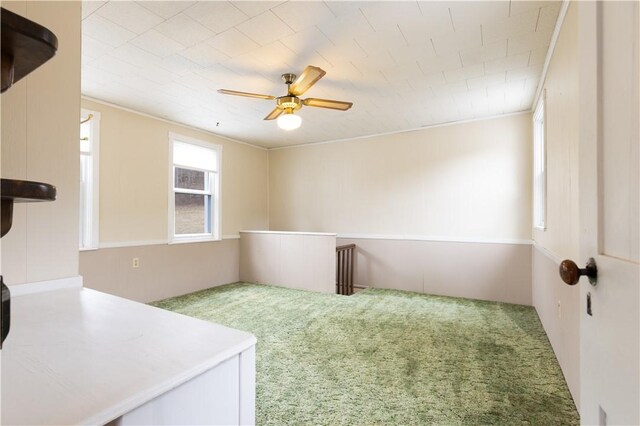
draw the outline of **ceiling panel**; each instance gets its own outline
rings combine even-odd
[[[530,34],[526,34],[512,37],[508,39],[508,55],[513,55],[539,49],[548,49],[552,33],[551,31],[541,31]]]
[[[107,54],[113,50],[113,47],[96,39],[85,34],[83,34],[82,39],[82,44],[84,47],[83,52],[83,56],[85,56],[94,59],[98,58]]]
[[[179,53],[181,55],[187,59],[203,67],[210,67],[230,58],[227,55],[206,44],[202,43],[191,47]]]
[[[515,1],[511,1],[509,7],[510,5],[510,15],[515,15],[531,10],[540,10],[541,8],[549,6],[549,3],[545,0],[532,1],[526,0],[519,0]]]
[[[262,0],[258,1],[243,1],[235,2],[234,5],[245,14],[250,17],[254,17],[283,3],[285,1],[269,1]]]
[[[209,39],[215,35],[214,33],[185,14],[183,12],[168,19],[164,22],[156,27],[157,31],[186,47],[189,47]]]
[[[271,11],[267,11],[240,24],[236,28],[241,32],[249,37],[260,45],[265,45],[278,40],[283,37],[293,34],[294,32],[286,23],[279,18]]]
[[[483,43],[491,43],[507,39],[511,37],[528,34],[535,32],[540,10],[531,10],[517,15],[513,15],[505,19],[488,23],[481,26],[482,32],[482,39]]]
[[[540,9],[539,16],[536,26],[536,31],[545,32],[553,32],[557,19],[560,10],[561,4],[557,3]]]
[[[530,61],[531,57],[531,52],[525,52],[525,53],[507,56],[500,58],[496,60],[490,61],[484,63],[484,72],[487,74],[492,74],[496,73],[529,66]]]
[[[85,2],[83,3],[82,12],[82,19],[84,19],[90,15],[103,6],[106,2],[107,1],[93,1],[89,2]]]
[[[241,32],[234,28],[231,28],[210,39],[207,43],[219,51],[231,57],[243,54],[247,52],[258,48],[259,45]]]
[[[187,73],[192,72],[198,69],[203,68],[198,65],[192,61],[178,54],[174,54],[161,59],[158,63],[158,66],[176,75],[177,76],[181,76]]]
[[[96,13],[93,13],[83,19],[82,26],[82,33],[110,46],[115,47],[120,46],[136,37],[136,33],[130,31],[100,16]]]
[[[175,1],[134,2],[124,1],[102,2],[87,1],[83,3],[82,94],[268,148],[370,135],[530,109],[560,8],[560,1],[392,2],[358,1],[238,1],[193,2]],[[221,95],[220,88],[277,95],[287,93],[280,76],[284,71],[298,74],[309,64],[323,68],[327,74],[303,96],[353,101],[353,107],[347,112],[305,107],[296,112],[304,120],[301,128],[290,132],[280,131],[275,122],[262,120],[274,107],[273,101]]]
[[[439,55],[445,55],[459,52],[460,51],[479,48],[483,46],[483,42],[480,25],[475,27],[467,29],[463,29],[456,31],[452,31],[448,33],[432,38],[432,44],[435,52]]]
[[[137,34],[141,34],[149,30],[162,23],[165,19],[132,1],[110,1],[98,9],[95,13],[104,18],[124,28]]]
[[[168,37],[165,36],[156,30],[152,29],[139,36],[131,41],[132,44],[150,53],[162,58],[172,55],[174,53],[184,50],[184,46]]]
[[[247,20],[248,16],[234,5],[226,1],[202,1],[195,4],[184,11],[184,13],[216,33],[222,32],[234,26]]]
[[[454,29],[457,31],[479,25],[485,25],[508,18],[510,15],[510,1],[472,1],[468,2],[462,1],[453,1],[449,3],[449,8]]]
[[[332,20],[334,16],[333,12],[326,6],[324,2],[319,2],[287,2],[273,8],[272,11],[284,22],[292,29],[297,32],[318,24]]]
[[[468,49],[460,52],[462,62],[464,66],[470,66],[506,57],[507,53],[508,40],[504,39],[496,42],[485,44],[480,47],[472,49]]]
[[[485,75],[485,67],[483,63],[480,63],[475,65],[469,66],[447,71],[443,72],[447,82],[452,83],[463,81],[483,76]]]
[[[547,53],[548,48],[537,48],[539,49],[534,49],[530,51],[530,53],[528,65],[532,65],[543,64],[545,61]]]
[[[158,1],[138,1],[137,3],[141,6],[149,10],[166,19],[168,19],[176,15],[186,9],[192,6],[197,2],[193,1],[164,1],[160,0]],[[83,1],[83,11],[86,4],[90,8],[93,1]]]

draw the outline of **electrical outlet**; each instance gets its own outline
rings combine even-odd
[[[562,301],[558,300],[557,305],[557,313],[558,319],[562,319],[562,311],[561,302]]]
[[[135,268],[139,268],[140,264],[139,258],[133,258],[132,263],[132,267]]]

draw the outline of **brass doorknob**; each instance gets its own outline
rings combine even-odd
[[[591,284],[596,286],[597,280],[597,267],[594,259],[589,257],[586,267],[582,269],[577,266],[576,263],[571,260],[566,259],[561,262],[559,268],[560,277],[567,285],[574,285],[578,283],[580,276],[584,275],[588,277]]]

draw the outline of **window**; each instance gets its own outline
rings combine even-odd
[[[220,182],[221,146],[170,133],[169,231],[170,242],[186,242],[220,240]]]
[[[533,170],[534,174],[533,179],[533,223],[535,229],[546,230],[546,138],[545,115],[545,105],[546,91],[543,91],[540,99],[533,116]]]
[[[99,223],[98,219],[99,211],[99,132],[100,114],[96,112],[82,109],[80,119],[80,197],[79,246],[80,250],[98,248],[99,234]]]

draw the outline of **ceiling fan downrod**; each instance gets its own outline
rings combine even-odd
[[[294,82],[297,76],[295,74],[291,73],[283,73],[281,77],[287,86],[287,91],[289,96],[292,96],[290,89],[291,84]]]

